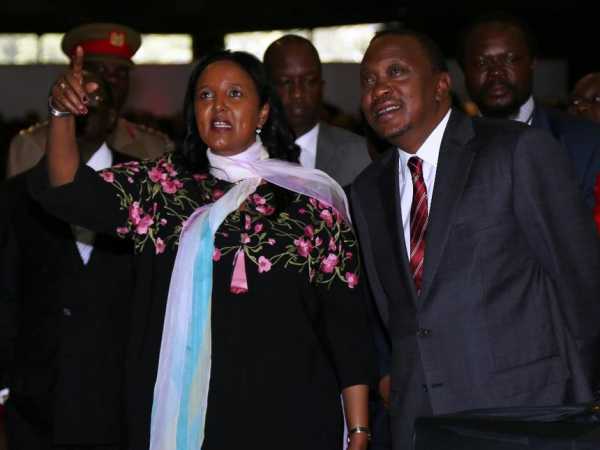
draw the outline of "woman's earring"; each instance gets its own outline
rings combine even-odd
[[[262,128],[258,127],[257,127],[255,131],[256,134],[259,135],[261,134]]]

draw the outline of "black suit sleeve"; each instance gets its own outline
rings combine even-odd
[[[529,130],[519,139],[513,157],[513,193],[515,214],[533,252],[552,281],[561,318],[570,334],[575,338],[579,352],[585,362],[587,375],[592,377],[594,361],[597,357],[600,310],[600,246],[589,211],[582,202],[574,172],[566,154],[555,140],[543,131]]]

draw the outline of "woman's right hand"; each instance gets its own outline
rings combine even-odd
[[[84,82],[83,69],[83,65],[84,53],[82,47],[78,46],[70,68],[67,72],[57,79],[51,90],[51,103],[54,108],[62,112],[68,112],[74,115],[84,115],[88,113],[87,105],[89,101],[88,95],[98,89],[98,84],[94,82]]]

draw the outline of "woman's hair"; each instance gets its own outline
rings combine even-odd
[[[245,52],[222,50],[210,54],[200,60],[192,72],[189,79],[184,104],[184,118],[186,130],[183,145],[178,151],[184,165],[190,170],[197,172],[207,172],[209,165],[206,153],[207,145],[201,138],[197,128],[195,112],[196,85],[199,78],[208,65],[220,61],[230,61],[235,63],[243,69],[253,80],[259,99],[260,107],[268,103],[270,108],[268,119],[263,125],[260,137],[271,158],[289,161],[298,162],[300,149],[295,143],[294,134],[286,119],[281,101],[270,84],[262,63],[254,56]]]

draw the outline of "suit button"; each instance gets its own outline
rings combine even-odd
[[[63,308],[63,312],[62,310],[63,316],[67,317],[71,317],[72,316],[72,312],[70,308]]]
[[[422,388],[424,392],[428,392],[428,386],[426,384],[422,384]]]
[[[419,328],[421,329],[417,330],[417,336],[422,338],[426,337],[430,337],[432,333],[432,330],[424,328]]]

